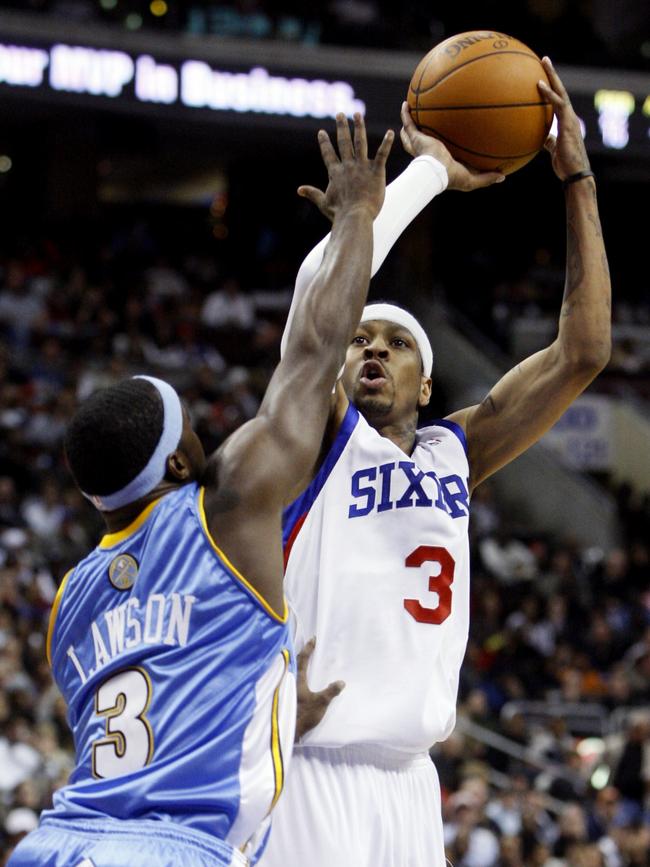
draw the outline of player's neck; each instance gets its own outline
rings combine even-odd
[[[104,518],[108,532],[111,533],[119,532],[129,526],[140,514],[146,507],[156,500],[179,487],[179,483],[163,480],[160,484],[155,487],[148,495],[111,512],[103,513]]]
[[[415,445],[416,429],[416,419],[396,423],[380,424],[374,424],[370,421],[371,426],[375,428],[380,435],[389,439],[409,457],[412,453]]]

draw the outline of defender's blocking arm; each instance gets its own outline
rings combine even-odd
[[[371,224],[381,208],[385,191],[385,164],[392,145],[393,133],[387,132],[374,160],[368,160],[365,126],[361,115],[354,115],[355,139],[353,144],[345,115],[337,115],[338,157],[326,133],[319,132],[319,146],[330,178],[326,192],[307,186],[300,187],[299,193],[313,202],[333,223],[331,238],[318,271],[296,311],[294,324],[284,356],[274,375],[258,414],[258,419],[267,423],[270,440],[265,446],[277,450],[273,481],[274,489],[281,483],[285,495],[317,459],[328,409],[329,395],[364,306],[369,283],[373,244]]]
[[[452,414],[449,418],[465,427],[468,443],[472,488],[535,443],[561,416],[567,408],[607,364],[611,349],[611,289],[609,271],[598,210],[595,181],[589,172],[589,162],[582,138],[579,121],[571,105],[567,92],[548,58],[542,60],[552,88],[540,82],[540,90],[554,105],[559,127],[558,139],[550,136],[546,143],[555,173],[562,182],[578,173],[582,177],[565,185],[567,230],[566,277],[557,338],[549,347],[524,360],[501,379],[481,404]]]
[[[369,283],[372,252],[372,222],[382,206],[385,189],[385,165],[393,140],[392,132],[387,132],[374,160],[368,160],[364,119],[355,115],[353,143],[345,115],[337,115],[338,156],[327,134],[321,130],[317,139],[330,181],[325,193],[313,187],[301,187],[299,193],[314,202],[333,222],[331,238],[318,271],[297,306],[288,347],[272,378],[257,416],[237,430],[210,460],[206,480],[206,513],[214,537],[229,539],[226,554],[278,612],[282,607],[281,511],[292,490],[316,462],[328,416],[330,396],[337,373],[364,306]],[[264,568],[260,569],[260,545],[268,552]]]

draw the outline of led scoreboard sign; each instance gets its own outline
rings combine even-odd
[[[341,110],[349,115],[358,111],[365,114],[365,104],[356,97],[352,86],[346,82],[273,75],[260,65],[241,72],[215,69],[203,61],[189,59],[173,64],[159,62],[147,54],[132,56],[126,52],[57,43],[47,49],[0,44],[0,84],[14,88],[24,87],[62,93],[91,95],[100,98],[182,107],[320,118],[333,117]]]
[[[375,69],[368,72],[356,70],[343,81],[337,73],[315,77],[288,72],[276,61],[273,71],[262,65],[225,64],[190,57],[156,58],[152,51],[142,53],[60,42],[37,46],[3,40],[0,31],[0,95],[29,94],[39,100],[59,100],[126,110],[136,105],[158,113],[194,115],[207,121],[220,119],[226,111],[242,116],[285,119],[285,123],[300,124],[317,119],[333,118],[340,110],[350,116],[357,111],[368,115],[370,129],[380,131],[395,124],[406,86],[400,77],[384,75]],[[616,152],[650,157],[650,93],[607,87],[584,89],[572,96],[574,105],[582,120],[587,146],[601,152]],[[599,71],[593,70],[593,79],[597,80]]]

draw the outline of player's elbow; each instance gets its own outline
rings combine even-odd
[[[592,340],[574,345],[570,349],[566,354],[566,360],[573,374],[587,379],[590,381],[601,372],[608,365],[611,355],[611,336],[597,340]]]
[[[336,354],[336,350],[340,350],[342,338],[330,321],[330,317],[320,316],[317,309],[312,309],[314,305],[308,305],[306,311],[301,311],[303,315],[295,318],[299,321],[294,321],[290,337],[290,341],[287,345],[287,352],[291,352],[296,358],[309,358],[315,363],[320,359],[326,358],[331,354]]]

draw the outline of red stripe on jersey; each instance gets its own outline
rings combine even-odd
[[[309,511],[305,511],[296,522],[287,540],[284,550],[284,565],[285,571],[287,565],[291,550],[299,532],[307,517]]]

